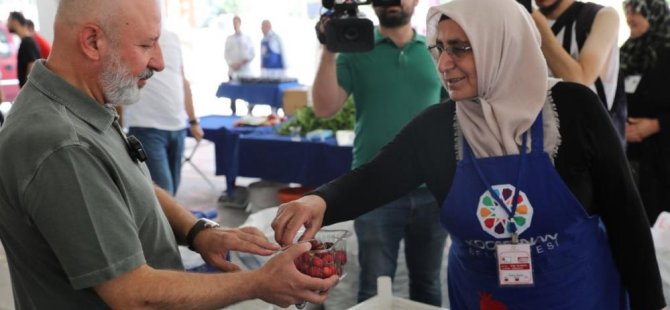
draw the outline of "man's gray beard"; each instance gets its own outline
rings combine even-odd
[[[105,99],[109,103],[116,106],[121,106],[133,104],[139,101],[140,97],[140,90],[138,84],[138,78],[132,76],[126,66],[122,63],[119,55],[114,52],[108,56],[104,63],[101,78],[101,82]]]

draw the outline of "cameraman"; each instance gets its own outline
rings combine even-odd
[[[374,30],[374,47],[371,51],[363,53],[336,54],[323,47],[322,57],[313,85],[313,101],[315,114],[319,117],[331,117],[341,109],[349,95],[353,95],[356,108],[356,134],[353,151],[353,169],[370,160],[388,142],[417,114],[425,108],[440,101],[441,82],[427,48],[425,38],[414,31],[410,22],[418,0],[401,0],[399,5],[381,7],[373,4],[380,26]],[[440,272],[447,233],[439,223],[439,207],[430,192],[423,186],[393,202],[357,218],[354,223],[359,245],[359,261],[361,269],[358,297],[359,303],[377,294],[376,281],[378,276],[395,276],[399,243],[404,237],[406,260],[410,278],[410,299],[437,306],[442,306]],[[316,27],[320,37],[325,35],[326,18],[322,18],[321,25]]]

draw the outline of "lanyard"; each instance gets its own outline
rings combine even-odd
[[[495,200],[508,215],[507,230],[512,233],[512,243],[514,244],[518,243],[517,225],[513,220],[518,205],[519,187],[521,177],[526,157],[527,135],[526,131],[522,136],[522,147],[520,152],[518,173],[516,181],[514,185],[514,192],[511,210],[508,210],[506,205],[503,201],[498,193],[494,189],[484,174],[473,153],[466,141],[464,150],[466,154],[470,159],[477,173],[491,195]]]

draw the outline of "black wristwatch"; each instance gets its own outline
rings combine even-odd
[[[199,120],[197,119],[193,119],[189,120],[189,125],[191,125],[191,126],[199,124]]]
[[[193,251],[198,252],[195,248],[193,243],[195,238],[202,230],[210,228],[216,228],[221,226],[216,222],[206,218],[202,218],[197,221],[189,231],[186,237],[186,241],[189,249]]]

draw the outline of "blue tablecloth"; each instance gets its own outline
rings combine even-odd
[[[240,118],[234,116],[208,116],[200,118],[205,135],[205,139],[215,142],[216,175],[226,175],[227,189],[230,196],[235,186],[235,180],[237,176],[254,177],[285,183],[298,183],[308,186],[319,186],[337,177],[350,170],[352,159],[352,151],[351,147],[338,146],[334,138],[330,138],[325,141],[292,141],[289,137],[277,135],[273,127],[233,127],[235,121]]]
[[[267,104],[276,108],[281,108],[283,104],[283,94],[286,89],[301,88],[304,86],[296,82],[274,83],[252,83],[226,82],[220,84],[216,94],[217,97],[224,97],[229,98],[232,100],[241,99],[252,104]]]

